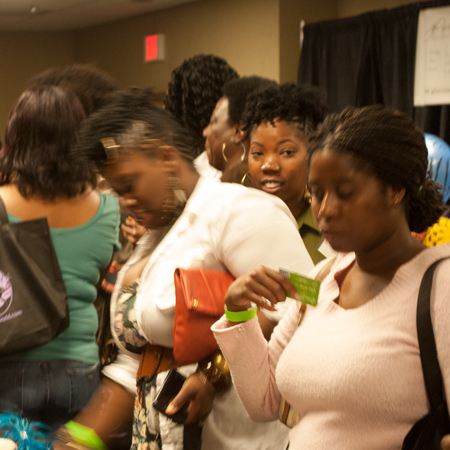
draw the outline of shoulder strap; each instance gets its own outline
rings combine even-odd
[[[0,195],[0,224],[4,224],[9,223],[9,222],[5,206],[1,197]]]
[[[431,319],[430,304],[431,290],[434,272],[438,264],[442,261],[450,257],[446,257],[436,261],[429,267],[425,273],[420,286],[417,308],[417,328],[420,351],[420,355],[427,393],[431,409],[435,411],[445,402],[445,394],[443,388],[443,381],[437,356],[436,346]]]

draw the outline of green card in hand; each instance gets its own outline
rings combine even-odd
[[[292,272],[286,269],[279,268],[279,272],[283,275],[290,280],[295,287],[299,295],[301,303],[302,302],[316,307],[318,299],[320,284],[321,284],[319,280],[309,278],[294,272]],[[287,297],[291,297],[287,292],[286,293]]]

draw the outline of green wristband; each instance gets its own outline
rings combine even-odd
[[[73,421],[70,421],[64,425],[71,436],[73,440],[82,445],[96,450],[105,450],[108,448],[106,446],[93,429],[89,428],[78,423]]]
[[[257,308],[256,306],[251,309],[243,311],[234,312],[230,311],[227,310],[226,305],[224,308],[226,318],[231,322],[243,322],[248,321],[255,317],[257,314]]]

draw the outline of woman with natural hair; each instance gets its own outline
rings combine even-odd
[[[293,304],[273,334],[269,345],[263,337],[256,321],[229,322],[225,316],[212,327],[230,367],[236,388],[251,418],[260,421],[276,419],[282,395],[298,412],[301,419],[290,433],[290,449],[314,450],[331,449],[400,449],[405,437],[415,423],[427,414],[429,408],[422,370],[416,326],[416,313],[419,286],[426,269],[437,260],[450,256],[450,245],[427,248],[412,238],[411,231],[420,232],[436,221],[442,211],[442,198],[427,172],[427,151],[423,134],[409,116],[388,107],[371,106],[358,109],[351,108],[329,116],[310,139],[308,150],[309,166],[309,184],[312,196],[312,207],[320,230],[339,254],[334,262],[319,264],[310,275],[326,272],[327,263],[329,272],[322,281],[317,307],[307,306],[302,323],[298,326],[300,303]],[[286,297],[283,289],[295,296],[295,289],[289,281],[277,272],[267,268],[259,268],[236,280],[226,295],[226,308],[238,315],[253,302],[270,310]],[[448,331],[450,316],[450,259],[439,264],[435,272],[431,300],[431,312],[438,357],[449,402],[450,382],[450,337]]]
[[[109,95],[118,89],[118,83],[108,74],[93,64],[74,64],[61,68],[51,68],[39,73],[31,78],[27,83],[27,89],[34,89],[43,86],[58,86],[73,92],[79,99],[83,107],[86,116],[88,116],[100,108],[106,105],[108,100]]]
[[[5,133],[5,144],[0,154],[0,195],[4,203],[11,223],[46,217],[67,291],[70,317],[70,326],[54,340],[37,348],[0,360],[0,411],[16,411],[28,419],[43,422],[55,429],[76,415],[85,405],[99,383],[99,359],[95,336],[98,325],[96,310],[93,303],[101,273],[109,264],[114,250],[118,249],[119,210],[118,201],[114,197],[102,195],[95,191],[96,177],[88,164],[83,164],[71,151],[76,142],[76,135],[85,116],[81,104],[74,94],[57,87],[43,86],[23,93],[13,108],[8,120]]]
[[[224,84],[222,91],[223,95],[218,101],[213,111],[208,125],[203,132],[209,164],[221,172],[224,172],[221,179],[226,182],[241,182],[245,184],[244,176],[248,170],[247,162],[248,158],[249,142],[247,131],[243,129],[243,116],[247,99],[251,93],[268,86],[277,86],[277,82],[257,76],[252,76],[231,80]]]
[[[316,264],[325,257],[318,248],[322,240],[310,207],[310,197],[307,187],[307,138],[323,120],[327,111],[327,107],[319,90],[307,85],[298,86],[292,82],[260,89],[248,97],[244,114],[244,126],[248,133],[250,144],[247,176],[256,188],[280,198],[285,202],[297,221],[300,234],[312,259]]]
[[[88,434],[94,433],[109,447],[113,445],[120,426],[133,408],[131,404],[136,396],[132,449],[158,449],[165,445],[178,449],[200,447],[196,439],[201,432],[204,449],[284,449],[287,442],[286,428],[279,423],[255,424],[249,419],[233,388],[226,391],[215,392],[227,377],[222,368],[217,368],[220,377],[217,382],[197,369],[196,364],[178,369],[189,376],[183,387],[185,401],[190,401],[185,427],[178,426],[152,408],[157,382],[163,380],[168,367],[176,367],[170,355],[174,344],[173,331],[175,308],[174,272],[176,268],[199,268],[227,272],[236,277],[263,263],[275,268],[280,265],[302,272],[313,267],[286,205],[278,199],[236,184],[222,183],[199,176],[193,166],[193,145],[191,136],[169,113],[150,104],[150,91],[144,89],[130,89],[116,94],[109,105],[85,121],[78,150],[95,163],[113,188],[125,199],[138,218],[150,231],[140,239],[132,256],[119,274],[112,300],[113,333],[120,350],[117,360],[104,368],[102,387],[83,413],[75,419],[77,424],[89,428]],[[69,438],[82,443],[82,434],[74,432]],[[143,362],[136,387],[136,377],[140,358]],[[150,363],[156,351],[159,359],[155,366]],[[274,246],[273,251],[267,252],[267,242]],[[62,433],[66,435],[72,429],[70,424]],[[158,367],[159,375],[156,370],[145,371],[151,367]],[[170,407],[174,413],[181,405]],[[198,421],[205,423],[202,431]]]

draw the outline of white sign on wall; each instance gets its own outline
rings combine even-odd
[[[417,36],[414,99],[414,106],[420,106],[450,104],[450,6],[445,7],[424,9],[419,14],[418,31]]]

